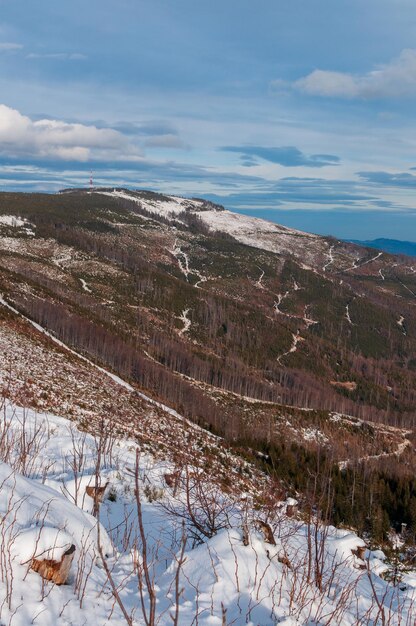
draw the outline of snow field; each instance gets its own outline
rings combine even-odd
[[[391,624],[404,623],[414,615],[413,603],[416,596],[416,573],[408,573],[401,588],[390,585],[379,576],[388,569],[382,552],[366,552],[366,562],[351,553],[365,543],[351,531],[324,526],[314,519],[308,524],[284,514],[285,504],[293,504],[293,499],[280,504],[274,516],[269,518],[276,545],[266,542],[259,530],[258,519],[265,519],[263,510],[253,511],[250,497],[240,502],[220,491],[200,469],[182,468],[139,454],[136,442],[107,437],[103,439],[81,431],[66,419],[19,408],[5,401],[2,411],[0,451],[2,462],[0,466],[0,514],[3,521],[0,537],[1,576],[0,581],[0,621],[23,626],[30,624],[144,624],[139,591],[140,573],[142,577],[144,606],[149,610],[150,596],[144,580],[144,544],[156,599],[155,608],[160,625],[171,624],[178,610],[178,624],[185,626],[198,622],[201,626],[226,623],[258,625],[289,624],[304,626],[312,623],[354,626],[361,617],[363,624],[372,624],[380,611],[378,600]],[[58,559],[71,543],[77,546],[68,584],[60,587],[44,582],[39,575],[28,568],[33,555]],[[99,485],[109,484],[100,512],[100,526],[91,514],[94,502],[85,492],[86,485],[95,486],[98,469]],[[210,537],[202,535],[187,514],[189,502],[199,524],[206,529],[211,527],[205,511],[214,515],[217,529]],[[111,589],[103,558],[125,609],[132,622],[127,622]],[[167,486],[165,475],[181,477],[176,488]],[[244,545],[242,528],[245,522],[248,528],[248,545]],[[140,493],[141,516],[136,501],[137,485]],[[182,542],[184,528],[187,535],[186,544]],[[315,547],[321,556],[315,561]]]

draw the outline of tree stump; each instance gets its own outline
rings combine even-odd
[[[63,554],[60,561],[49,559],[41,559],[33,558],[31,564],[31,569],[38,573],[43,579],[54,582],[57,585],[65,584],[68,578],[75,551],[75,545],[72,544]]]

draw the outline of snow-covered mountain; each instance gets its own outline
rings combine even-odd
[[[235,214],[207,201],[122,189],[102,189],[91,192],[72,190],[57,194],[0,194],[0,377],[4,401],[0,448],[4,483],[3,515],[12,521],[21,501],[21,512],[3,536],[5,601],[0,622],[52,624],[81,624],[95,617],[97,623],[144,623],[140,597],[144,537],[148,538],[155,583],[155,596],[142,578],[145,607],[155,597],[159,623],[196,624],[335,624],[412,623],[414,575],[412,571],[416,525],[414,418],[416,379],[416,272],[410,260]],[[66,586],[44,585],[28,563],[44,554],[57,563],[74,546],[70,575]],[[97,527],[85,489],[103,486],[110,481],[100,512],[101,527]],[[136,450],[140,451],[137,474],[145,532],[141,535],[135,482]],[[80,525],[87,529],[90,543],[83,547]],[[109,434],[102,457],[96,446]],[[188,540],[181,545],[183,519]],[[17,593],[10,602],[10,580]]]
[[[350,258],[341,241],[328,241],[326,238],[286,227],[269,221],[236,213],[226,210],[222,206],[213,204],[203,200],[161,195],[148,192],[135,192],[115,189],[100,192],[110,197],[136,203],[141,210],[160,217],[173,221],[187,215],[195,215],[213,232],[222,232],[232,236],[241,243],[274,253],[291,255],[305,263],[309,263],[314,267],[322,262],[322,269],[326,270],[330,265],[340,269],[344,269],[351,265]],[[368,256],[364,250],[357,248],[357,256],[354,260],[358,264],[362,259],[368,263]],[[338,251],[333,255],[334,248]]]

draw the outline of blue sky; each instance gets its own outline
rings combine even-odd
[[[86,185],[92,168],[95,184],[147,188],[178,194],[213,198],[229,208],[317,232],[357,238],[389,237],[416,240],[416,136],[415,132],[416,68],[416,3],[412,0],[313,0],[211,0],[208,4],[183,0],[97,0],[62,2],[47,0],[0,0],[0,189],[55,191],[63,187]]]

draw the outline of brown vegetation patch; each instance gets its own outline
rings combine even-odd
[[[357,388],[357,383],[353,381],[343,381],[345,382],[337,381],[330,381],[330,384],[336,387],[343,388],[341,389],[345,389],[348,391],[355,391]]]

